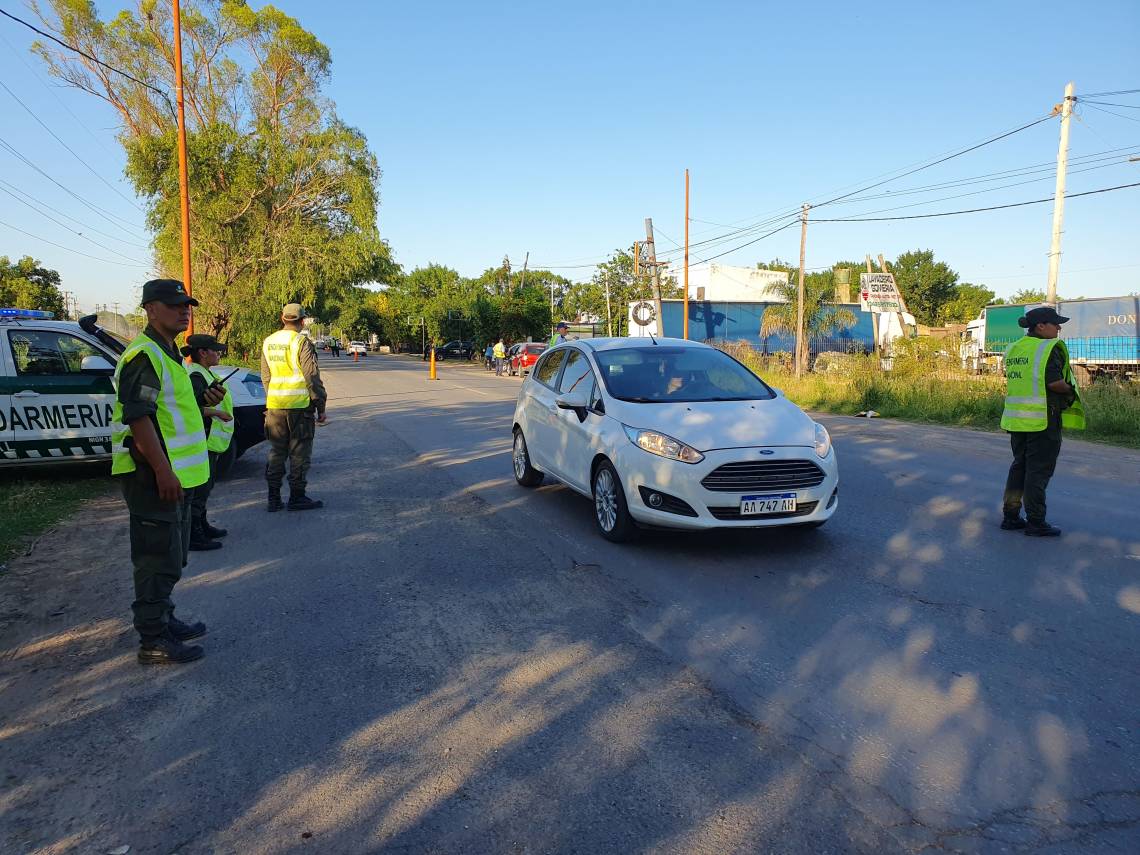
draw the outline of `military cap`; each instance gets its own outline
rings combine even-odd
[[[281,316],[283,320],[295,321],[303,319],[307,316],[301,304],[297,303],[289,303],[283,307]]]
[[[171,279],[157,279],[146,282],[143,286],[142,291],[141,305],[145,305],[151,302],[161,302],[168,305],[185,305],[198,306],[199,302],[188,294],[182,282]]]
[[[218,341],[214,336],[207,334],[195,334],[187,337],[185,343],[180,352],[185,356],[189,356],[192,350],[205,349],[214,350],[222,353],[226,353],[228,349],[226,345]]]
[[[1023,317],[1019,319],[1019,325],[1024,328],[1033,329],[1037,324],[1046,323],[1061,325],[1069,321],[1070,319],[1059,314],[1056,309],[1050,306],[1045,306],[1032,309],[1025,313]]]

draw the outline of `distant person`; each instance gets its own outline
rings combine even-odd
[[[220,377],[212,371],[228,348],[213,336],[206,334],[189,335],[181,353],[191,360],[187,367],[196,398],[202,399],[210,387],[220,388],[225,395],[215,407],[203,407],[202,416],[206,433],[211,478],[195,489],[191,507],[191,528],[189,550],[194,551],[215,550],[223,545],[218,541],[227,535],[228,531],[214,526],[207,520],[207,504],[213,488],[220,475],[226,471],[232,462],[233,450],[232,440],[234,429],[232,397],[220,382]]]
[[[1010,434],[1014,460],[1009,470],[1003,500],[1003,521],[1000,527],[1005,530],[1023,530],[1025,535],[1039,537],[1059,536],[1062,530],[1046,521],[1046,489],[1055,469],[1062,442],[1062,427],[1083,429],[1085,425],[1084,409],[1072,374],[1067,347],[1058,337],[1061,325],[1069,320],[1050,306],[1029,310],[1017,321],[1028,333],[1008,348],[1004,357],[1008,391],[1000,426]],[[1024,505],[1026,519],[1020,517]]]
[[[333,339],[330,344],[332,354],[335,358],[339,358],[341,350],[341,343],[339,339]]]
[[[501,377],[506,354],[506,348],[502,337],[501,336],[493,348],[493,356],[495,363],[495,375]]]
[[[265,434],[270,446],[266,466],[269,513],[282,510],[299,511],[322,508],[323,502],[306,496],[307,475],[311,459],[316,424],[325,422],[327,396],[317,364],[315,350],[309,338],[301,334],[305,312],[300,304],[291,303],[284,306],[281,315],[282,329],[265,339],[262,350],[261,377],[266,389],[267,408],[265,418]],[[288,479],[291,492],[287,507],[281,500],[281,488],[285,476],[286,458],[289,463]]]
[[[493,370],[494,348],[492,343],[488,342],[484,352],[484,356],[487,370],[489,371]]]
[[[561,321],[555,325],[555,333],[550,337],[549,346],[552,347],[567,341],[567,334],[569,330],[569,326],[565,321]]]

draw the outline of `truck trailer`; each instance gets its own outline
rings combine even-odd
[[[1060,338],[1066,342],[1076,380],[1083,385],[1098,377],[1113,377],[1135,381],[1140,379],[1140,297],[1130,296],[1060,301],[1056,311],[1070,319],[1061,329]],[[977,371],[1000,370],[1003,356],[1009,345],[1027,333],[1017,322],[1028,311],[1045,303],[1011,304],[984,307],[977,319],[968,324],[962,347],[963,365]]]

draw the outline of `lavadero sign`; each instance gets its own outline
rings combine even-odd
[[[860,307],[862,311],[876,313],[888,313],[905,311],[902,300],[896,285],[893,275],[889,273],[862,273],[860,279]]]

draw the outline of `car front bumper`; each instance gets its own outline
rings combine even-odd
[[[689,464],[652,455],[631,443],[618,450],[614,463],[621,476],[630,514],[640,524],[657,527],[696,530],[727,528],[762,528],[823,522],[831,517],[838,508],[839,474],[835,451],[831,449],[826,458],[820,459],[810,447],[779,447],[726,449],[707,452],[701,463]],[[824,473],[820,483],[813,486],[776,487],[732,491],[710,490],[700,483],[713,471],[728,463],[802,461],[814,463]],[[780,514],[740,516],[741,499],[746,495],[796,493],[797,511]],[[641,487],[681,500],[697,515],[693,516],[649,507],[642,495]]]

